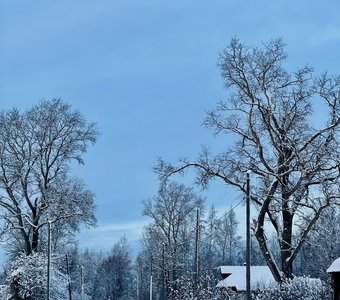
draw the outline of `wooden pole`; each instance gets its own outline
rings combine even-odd
[[[163,270],[162,274],[163,272],[162,288],[162,294],[163,300],[166,300],[167,297],[166,296],[165,278],[166,277],[165,274],[165,243],[163,243],[162,246],[162,272]]]
[[[68,281],[68,288],[69,296],[69,300],[72,300],[71,282],[70,269],[69,264],[68,255],[66,252],[66,265],[67,269]]]
[[[251,171],[249,169],[247,172],[246,197],[246,296],[247,300],[251,300],[251,287],[250,282],[251,274],[251,270],[250,265],[251,267],[250,254],[250,175]]]
[[[51,223],[52,222],[48,221],[48,246],[47,269],[47,294],[46,299],[49,300],[50,300],[50,274],[51,256]]]
[[[81,299],[84,299],[84,268],[82,264],[81,267]]]
[[[199,208],[197,208],[196,223],[196,229],[195,248],[195,283],[196,287],[197,287],[199,275],[199,243],[200,227],[199,229],[200,223],[200,212]]]
[[[153,295],[153,265],[152,258],[151,256],[151,260],[150,273],[150,300],[152,300],[153,296],[152,293]]]

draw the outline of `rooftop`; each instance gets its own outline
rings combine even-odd
[[[340,257],[336,259],[327,270],[328,273],[331,273],[340,272]]]
[[[221,266],[219,268],[222,275],[230,274],[228,277],[218,282],[217,287],[223,287],[228,288],[235,287],[239,291],[246,291],[246,266]],[[268,266],[251,266],[250,271],[251,269],[251,289],[254,290],[260,288],[264,288],[276,282]]]

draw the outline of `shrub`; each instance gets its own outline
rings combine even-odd
[[[0,299],[11,299],[14,295],[23,299],[28,299],[35,300],[46,299],[47,266],[47,256],[39,253],[34,253],[29,256],[23,254],[15,261],[14,261],[6,272],[6,286],[1,286],[0,291]],[[64,300],[66,294],[67,276],[61,272],[59,270],[57,266],[57,257],[52,257],[50,291],[51,299],[60,300]]]
[[[319,279],[311,278],[303,276],[304,277],[296,277],[293,279],[289,279],[280,285],[278,284],[273,285],[266,290],[261,291],[252,296],[254,300],[309,300],[332,299],[331,291],[330,287],[323,282]]]
[[[216,280],[212,276],[208,275],[202,275],[198,278],[197,282],[194,281],[192,274],[187,276],[183,276],[177,280],[176,285],[176,290],[171,290],[170,293],[169,298],[175,300],[192,300],[196,299],[203,300],[212,300],[212,299],[216,300],[225,299],[221,293],[216,287]]]

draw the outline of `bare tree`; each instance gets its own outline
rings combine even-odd
[[[320,278],[326,281],[329,279],[329,275],[326,271],[333,261],[340,256],[340,207],[336,208],[329,208],[324,210],[321,216],[307,238],[298,256],[296,264],[300,274],[308,275],[315,278]]]
[[[144,202],[144,215],[148,216],[152,218],[152,223],[145,228],[144,241],[150,255],[149,260],[153,265],[153,272],[159,274],[159,281],[162,282],[164,275],[168,288],[176,289],[176,280],[185,273],[193,271],[193,264],[189,264],[194,261],[189,259],[191,258],[195,236],[195,224],[196,208],[202,208],[203,203],[203,199],[196,195],[193,189],[177,183],[172,182],[167,185],[161,187],[157,195],[152,199]],[[162,253],[162,244],[164,244],[164,253]]]
[[[55,99],[51,101],[43,101],[29,110],[23,113],[16,109],[0,112],[0,211],[2,223],[2,235],[11,238],[11,246],[15,246],[17,251],[23,251],[28,255],[38,250],[43,244],[45,236],[40,234],[45,231],[47,222],[53,222],[55,237],[64,238],[75,231],[81,222],[91,226],[95,224],[95,218],[93,213],[94,203],[94,195],[89,191],[81,180],[69,177],[70,164],[74,161],[83,164],[82,155],[87,149],[89,143],[94,143],[98,134],[95,124],[88,124],[84,118],[79,112],[71,110],[70,106],[59,100]]]
[[[239,222],[237,221],[236,214],[232,208],[222,216],[218,221],[218,226],[216,242],[219,247],[221,253],[221,257],[220,264],[235,265],[239,259],[238,255],[241,250],[243,246],[241,236],[238,235],[238,226]]]
[[[205,187],[211,178],[219,178],[245,194],[246,171],[251,170],[254,174],[252,180],[252,201],[258,211],[254,224],[255,235],[268,265],[277,281],[281,281],[285,277],[292,277],[293,262],[307,235],[324,209],[329,206],[339,204],[339,185],[340,153],[339,143],[340,109],[340,78],[326,75],[316,76],[312,68],[304,67],[292,73],[285,70],[283,64],[286,57],[282,40],[276,40],[263,44],[261,48],[246,46],[235,38],[221,54],[219,64],[226,87],[229,91],[227,101],[219,103],[216,109],[208,114],[205,125],[218,133],[232,134],[235,139],[234,145],[223,153],[214,155],[203,149],[198,160],[193,162],[183,159],[178,167],[160,160],[156,168],[162,180],[166,180],[171,174],[181,172],[190,167],[197,169],[197,182]],[[280,271],[268,247],[265,233],[267,221],[272,225],[280,245],[282,278]],[[304,225],[299,236],[294,236],[294,226]],[[321,125],[321,112],[327,113],[327,120]]]
[[[200,237],[200,268],[202,272],[207,272],[213,275],[213,271],[220,262],[218,249],[217,245],[218,241],[218,221],[217,212],[213,205],[209,210],[206,215],[202,220],[202,224],[200,232],[201,232]]]
[[[93,295],[93,299],[107,299],[118,300],[131,299],[129,293],[132,288],[131,283],[133,282],[132,273],[132,267],[130,255],[126,238],[122,238],[116,243],[115,243],[110,254],[104,258],[100,265],[98,266],[97,275],[99,278],[98,283],[97,290],[95,295]],[[93,270],[89,270],[89,272],[93,272]]]
[[[217,218],[217,211],[212,206],[202,221],[200,248],[200,255],[201,259],[200,263],[202,271],[205,271],[213,275],[217,274],[215,270],[217,266],[224,265],[233,265],[242,264],[244,260],[242,255],[243,253],[244,244],[241,238],[238,234],[238,225],[239,223],[233,208],[231,208],[221,216]]]

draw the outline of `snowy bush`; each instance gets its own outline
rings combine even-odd
[[[330,288],[319,279],[317,279],[306,277],[296,277],[293,279],[289,279],[280,285],[278,284],[273,285],[266,290],[260,292],[253,296],[253,300],[309,300],[332,299],[331,295]]]
[[[11,297],[10,290],[8,286],[6,285],[0,285],[0,295],[1,299],[5,300],[9,300]]]
[[[193,300],[197,299],[202,300],[221,300],[226,298],[222,294],[216,287],[216,283],[213,277],[208,275],[204,275],[200,276],[196,283],[191,274],[186,276],[182,276],[180,279],[176,280],[176,289],[170,291],[170,295],[169,299],[178,300]]]
[[[16,295],[23,299],[40,300],[46,299],[47,277],[47,255],[35,253],[29,256],[22,255],[13,263],[6,272],[6,280],[7,286],[2,286],[0,290],[0,299],[9,299],[13,296]],[[53,257],[51,261],[50,299],[57,300],[62,300],[66,299],[67,291],[66,293],[67,276],[58,270],[57,265],[57,257]]]

